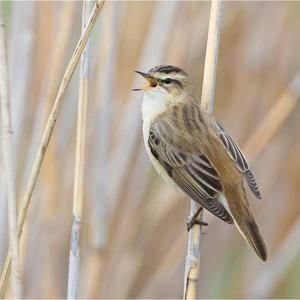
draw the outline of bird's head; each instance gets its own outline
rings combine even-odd
[[[174,101],[178,100],[191,93],[192,93],[192,85],[190,80],[187,74],[181,69],[177,67],[170,65],[161,65],[151,69],[146,73],[138,71],[135,71],[149,81],[147,85],[143,87],[138,89],[134,89],[134,91],[142,91],[155,97],[157,94],[157,97],[162,96],[166,96]]]

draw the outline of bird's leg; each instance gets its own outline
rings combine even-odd
[[[206,226],[209,224],[203,221],[198,220],[197,218],[202,210],[203,210],[203,207],[200,206],[196,212],[192,217],[188,217],[187,226],[187,230],[190,231],[193,227],[196,224],[204,226]]]

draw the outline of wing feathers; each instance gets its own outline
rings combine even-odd
[[[249,187],[254,194],[258,199],[262,199],[262,197],[257,185],[257,184],[251,171],[249,170],[248,169],[245,173],[245,178],[247,182]]]
[[[214,196],[215,193],[221,193],[223,190],[223,188],[220,182],[219,178],[213,178],[197,169],[192,164],[188,166],[188,170],[189,172],[200,185],[202,185],[210,190],[214,191],[212,196]]]
[[[233,139],[225,130],[220,124],[217,124],[219,128],[219,132],[220,138],[228,152],[231,158],[235,161],[238,168],[243,174],[250,189],[256,197],[256,198],[261,199],[261,194],[258,188],[257,184],[253,175],[249,168],[248,164],[245,158],[240,149]]]
[[[150,129],[148,144],[153,155],[167,172],[172,179],[184,192],[201,205],[221,219],[228,223],[234,223],[229,213],[218,199],[218,195],[223,192],[223,187],[220,180],[219,174],[207,157],[202,153],[196,155],[189,154],[179,149],[170,141],[167,142],[164,140],[165,136],[161,131],[165,131],[161,123],[160,126],[152,125]]]
[[[206,209],[222,220],[230,224],[233,224],[233,219],[221,203],[216,199],[207,197],[207,192],[200,187],[195,185],[191,184],[191,181],[186,179],[184,175],[180,172],[176,171],[173,174],[172,178],[181,189],[189,196],[194,200],[197,202]]]

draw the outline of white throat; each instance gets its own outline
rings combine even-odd
[[[168,105],[168,95],[167,95],[162,91],[148,91],[144,93],[142,107],[142,117],[144,121],[150,121],[154,119],[157,115],[165,111]]]

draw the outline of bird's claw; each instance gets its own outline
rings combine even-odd
[[[191,231],[189,230],[192,229],[195,224],[202,225],[202,226],[206,226],[209,224],[205,222],[199,220],[198,217],[200,213],[203,209],[202,205],[201,207],[200,205],[197,210],[192,217],[188,217],[187,226],[187,231]]]
[[[189,219],[187,223],[187,231],[190,231],[193,227],[196,224],[202,226],[208,226],[208,223],[203,221],[198,220],[198,219],[192,217],[190,218]]]

